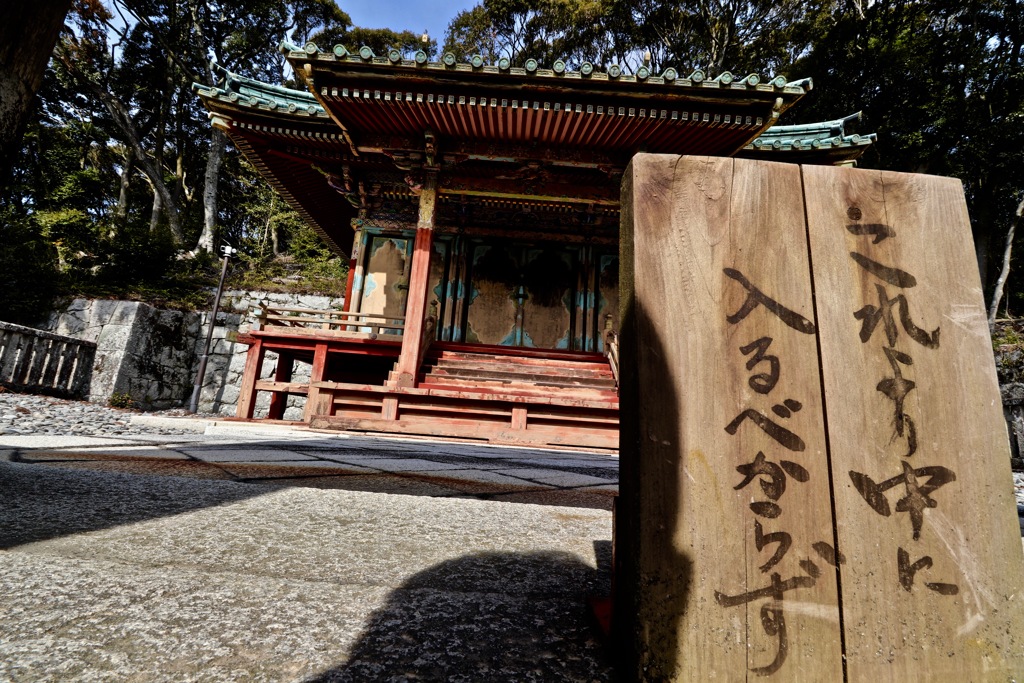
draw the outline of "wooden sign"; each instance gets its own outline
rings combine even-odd
[[[627,651],[627,675],[637,680],[998,681],[1024,672],[1024,561],[1012,497],[1008,447],[963,195],[958,181],[934,177],[716,158],[638,155],[624,179],[621,248],[622,342],[621,491],[616,524],[616,630]]]

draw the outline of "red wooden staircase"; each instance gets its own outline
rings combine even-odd
[[[317,385],[324,397],[311,425],[315,428],[349,429],[478,438],[494,442],[606,448],[618,448],[618,394],[608,359],[599,354],[487,346],[436,343],[428,352],[414,387],[372,387],[325,382]]]

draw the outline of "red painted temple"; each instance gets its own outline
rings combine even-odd
[[[531,60],[522,69],[508,64],[458,63],[450,53],[434,64],[422,52],[407,60],[396,50],[380,58],[365,47],[353,54],[340,45],[326,53],[312,45],[288,50],[287,59],[309,91],[295,91],[224,73],[223,87],[195,86],[214,122],[334,250],[351,258],[343,311],[264,309],[258,326],[240,339],[250,345],[237,417],[252,420],[259,391],[272,395],[266,419],[281,419],[287,396],[305,396],[304,420],[314,427],[462,437],[509,443],[618,448],[615,330],[618,322],[619,182],[635,152],[732,156],[823,164],[852,163],[875,138],[848,134],[844,126],[856,117],[799,126],[777,126],[779,117],[811,88],[811,82],[675,72],[622,74],[615,65],[600,73],[587,63],[570,72],[562,61],[545,70]],[[296,362],[312,364],[309,382],[292,382]],[[262,367],[269,351],[279,358],[270,377]]]

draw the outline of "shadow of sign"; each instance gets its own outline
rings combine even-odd
[[[608,592],[610,548],[606,542],[594,542],[600,569],[586,565],[570,552],[495,553],[472,554],[445,562],[415,574],[391,593],[385,605],[375,613],[353,648],[347,663],[310,679],[318,682],[414,680],[443,681],[612,681],[611,663],[593,633],[585,600],[588,595]]]

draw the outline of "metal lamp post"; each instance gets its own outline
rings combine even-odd
[[[197,412],[199,399],[208,361],[215,324],[230,258],[238,253],[236,249],[224,244],[221,250],[223,258],[223,266],[208,327],[204,350],[201,356],[196,380],[189,404],[189,412],[193,413]]]

